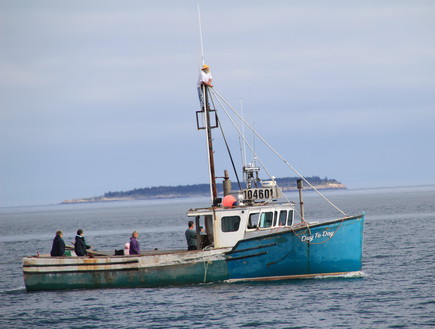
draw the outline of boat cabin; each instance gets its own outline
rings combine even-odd
[[[262,205],[244,206],[240,206],[232,208],[218,207],[192,209],[187,212],[188,217],[194,217],[197,233],[197,245],[202,247],[199,249],[210,248],[215,248],[232,247],[240,240],[287,230],[290,226],[295,225],[294,210],[294,203],[282,203],[272,204],[268,203]],[[204,229],[204,232],[200,232],[201,225]]]

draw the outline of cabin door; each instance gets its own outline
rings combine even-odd
[[[198,216],[197,219],[196,225],[198,234],[197,235],[197,240],[198,246],[200,246],[199,250],[201,250],[209,246],[213,245],[214,240],[213,229],[213,222],[212,215],[206,215],[204,216]]]

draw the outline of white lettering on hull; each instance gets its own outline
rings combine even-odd
[[[303,235],[300,237],[302,242],[312,242],[316,239],[325,238],[331,238],[333,237],[335,232],[324,231],[322,232],[317,232],[312,235]]]

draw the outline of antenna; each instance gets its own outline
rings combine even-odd
[[[199,27],[200,39],[201,53],[201,57],[202,65],[204,65],[205,64],[204,59],[204,55],[203,42],[201,20],[200,11],[200,7],[198,3],[198,17]]]
[[[246,150],[245,133],[245,126],[242,120],[242,127],[243,145],[242,153],[243,161],[243,166],[245,166],[247,161],[246,156]],[[244,117],[243,110],[243,101],[241,97],[240,101],[241,115],[242,119]]]

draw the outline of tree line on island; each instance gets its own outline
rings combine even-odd
[[[146,197],[152,197],[162,195],[204,195],[210,193],[210,188],[209,184],[194,184],[192,185],[164,186],[141,188],[126,191],[108,192],[103,195],[104,198],[117,198],[130,197],[135,198]],[[345,188],[341,183],[334,179],[324,178],[323,179],[317,176],[307,177],[306,178],[313,186],[323,188]],[[294,190],[297,188],[296,182],[299,177],[288,177],[284,178],[275,178],[276,184],[285,191]],[[239,189],[237,182],[232,182],[232,190],[234,191]],[[222,183],[217,183],[218,190],[222,190]],[[310,189],[310,186],[305,186],[304,189]]]
[[[62,203],[94,202],[103,201],[121,200],[144,199],[171,198],[208,195],[210,192],[209,184],[194,184],[192,185],[164,186],[138,188],[127,191],[110,191],[101,196],[88,198],[67,200]],[[319,176],[305,177],[316,189],[344,189],[347,187],[335,179],[326,178],[320,178]],[[275,178],[277,185],[284,191],[289,191],[296,190],[298,177],[286,177],[284,178]],[[239,190],[239,186],[236,182],[232,182],[232,190],[235,191]],[[222,183],[218,183],[217,187],[219,191],[222,191]],[[307,184],[304,184],[304,189],[308,190],[311,189]],[[244,184],[242,183],[242,188],[244,188]]]

